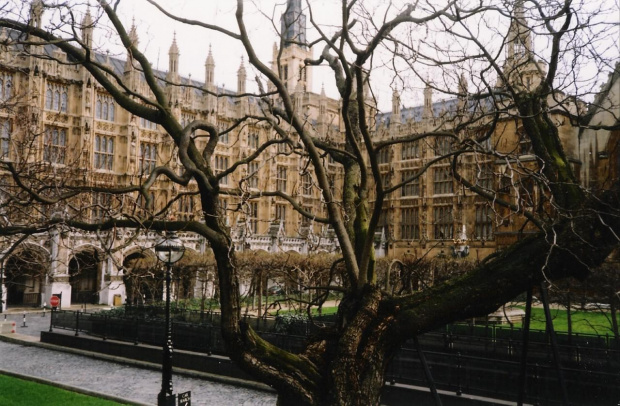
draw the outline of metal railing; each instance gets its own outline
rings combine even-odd
[[[523,350],[521,329],[491,326],[471,328],[465,325],[451,325],[442,330],[420,335],[419,340],[437,388],[459,394],[464,393],[516,401],[520,357]],[[573,344],[569,345],[567,339],[560,339],[559,353],[570,396],[575,405],[606,404],[607,399],[620,399],[620,353],[617,349],[617,341],[613,337],[581,335],[572,337]],[[102,338],[155,345],[160,345],[164,338],[164,323],[156,312],[140,316],[135,313],[120,318],[101,313],[91,313],[68,311],[54,311],[52,317],[50,327],[74,331],[76,335],[84,333]],[[534,331],[530,339],[528,354],[526,402],[533,404],[561,405],[556,372],[553,365],[551,344],[544,332]],[[183,321],[173,320],[173,339],[176,349],[226,355],[226,349],[219,329],[220,313],[206,312],[200,315],[186,313]],[[298,334],[283,334],[278,332],[278,318],[248,316],[244,319],[266,340],[290,352],[300,352],[304,347],[307,337],[319,328],[318,324],[307,322],[297,322],[286,328]],[[428,384],[416,349],[412,342],[407,342],[397,354],[386,371],[386,381],[424,386]],[[199,322],[187,322],[198,317]],[[321,323],[330,323],[324,319]]]

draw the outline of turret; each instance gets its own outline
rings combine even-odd
[[[283,46],[286,48],[295,45],[306,48],[306,17],[304,13],[302,13],[301,0],[288,0],[285,13],[281,17],[281,34],[283,38]]]
[[[458,108],[462,110],[466,107],[466,104],[468,92],[468,84],[464,73],[461,73],[458,84]]]
[[[281,25],[282,47],[280,58],[280,76],[289,91],[296,91],[299,82],[304,90],[311,89],[311,71],[305,64],[305,59],[312,59],[312,52],[308,47],[306,41],[306,16],[302,11],[301,0],[288,0],[286,10],[281,19]],[[272,66],[277,70],[279,53],[276,45],[274,46],[273,53]]]
[[[43,4],[42,0],[33,0],[31,4],[30,10],[29,21],[29,25],[38,28],[42,28],[42,16],[44,8],[44,4]]]
[[[539,84],[546,73],[546,67],[543,61],[536,61],[533,47],[532,34],[531,30],[525,17],[525,13],[523,5],[523,0],[517,0],[514,8],[514,12],[507,37],[506,50],[506,59],[504,67],[504,75],[508,78],[509,84],[523,91],[528,91],[533,89]],[[505,84],[499,80],[498,87],[502,87]]]
[[[432,118],[433,116],[432,99],[432,95],[433,91],[428,80],[424,90],[424,103],[423,118],[428,119]]]
[[[90,9],[88,9],[83,19],[81,24],[82,30],[82,40],[84,44],[88,49],[92,49],[93,25],[92,15],[91,17]]]
[[[246,71],[244,65],[244,60],[242,56],[241,61],[241,63],[237,73],[237,93],[240,94],[246,93]]]
[[[133,46],[137,47],[139,43],[139,38],[137,33],[137,29],[134,21],[132,21],[132,25],[128,34],[129,39]],[[134,67],[133,64],[133,55],[128,48],[126,61],[125,66],[125,73],[132,71]]]
[[[212,53],[211,45],[209,45],[209,50],[207,58],[205,64],[205,87],[210,90],[213,90],[214,84],[214,70],[215,66],[214,59]]]
[[[531,32],[526,20],[523,5],[523,0],[517,0],[514,10],[514,15],[511,22],[507,39],[506,57],[507,61],[516,62],[521,61],[521,62],[532,57],[533,50]]]
[[[399,93],[396,89],[393,90],[392,99],[392,112],[390,120],[391,125],[392,124],[400,124],[401,122],[401,101]]]
[[[180,55],[176,40],[176,32],[174,35],[172,44],[169,50],[169,69],[168,74],[166,78],[171,81],[177,81],[179,73],[178,74],[179,59],[179,55]]]

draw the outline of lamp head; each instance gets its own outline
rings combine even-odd
[[[183,257],[185,249],[182,242],[176,235],[174,232],[167,232],[166,235],[157,242],[154,248],[156,254],[159,260],[169,265],[177,262]]]

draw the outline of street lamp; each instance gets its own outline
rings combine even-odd
[[[167,232],[165,236],[157,242],[154,248],[158,259],[166,265],[165,284],[165,340],[163,344],[162,379],[162,385],[161,390],[158,395],[158,406],[163,406],[174,405],[174,401],[172,379],[172,355],[173,349],[172,332],[170,320],[170,289],[172,265],[178,261],[183,257],[185,249],[181,241],[174,232]]]

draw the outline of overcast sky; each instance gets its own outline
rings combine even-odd
[[[215,83],[235,91],[237,84],[237,73],[244,51],[239,43],[222,34],[170,20],[145,0],[120,0],[118,14],[128,30],[134,20],[140,40],[139,47],[151,61],[154,67],[166,71],[168,67],[168,52],[175,33],[180,53],[179,72],[186,77],[191,75],[194,80],[204,81],[204,63],[211,45],[215,62]],[[266,63],[270,63],[272,56],[272,48],[280,27],[280,17],[285,9],[286,0],[245,0],[245,18],[249,34],[259,56]],[[234,32],[238,31],[235,19],[236,0],[162,0],[161,4],[169,11],[181,17],[197,20],[222,26]],[[417,78],[409,79],[405,77],[406,68],[402,77],[395,81],[393,71],[379,71],[375,69],[371,77],[372,88],[379,100],[379,109],[385,111],[391,108],[392,86],[400,90],[402,103],[407,107],[423,104],[422,81]],[[314,16],[328,35],[334,32],[340,21],[340,0],[311,0]],[[437,31],[433,33],[433,28],[407,26],[407,30],[399,33],[400,38],[410,37],[422,42],[426,39],[437,42],[444,48],[454,45],[448,41],[442,45],[442,26],[435,22]],[[102,53],[109,50],[112,55],[125,59],[125,51],[116,38],[103,28],[96,28],[94,38],[95,44]],[[313,67],[313,91],[318,93],[324,83],[327,96],[338,98],[332,72],[326,67]],[[586,3],[584,7],[596,6],[605,3],[610,5],[603,10],[609,13],[606,17],[616,24],[612,29],[616,37],[608,51],[618,60],[618,0],[601,0],[596,2]],[[394,14],[407,0],[369,0],[370,13],[376,24],[381,24],[387,4],[393,4],[389,10]],[[479,32],[479,39],[488,45],[501,43],[501,34],[490,35],[488,30],[473,21],[469,25]],[[438,68],[429,68],[420,64],[418,75],[424,75],[432,80],[441,81],[445,79]],[[500,32],[505,32],[508,22],[495,13],[495,20],[484,22]],[[254,77],[256,73],[246,62],[248,90],[256,90]],[[85,11],[84,2],[94,4],[94,0],[70,0],[74,10],[81,14]],[[537,37],[536,51],[544,53],[549,44],[544,37]],[[375,67],[383,63],[390,65],[390,59],[380,52],[373,61]],[[309,13],[306,12],[308,20],[308,40],[316,39],[316,33],[312,32]],[[601,76],[600,80],[605,80],[607,75],[599,75],[599,70],[593,70],[590,76]],[[316,47],[313,51],[315,57],[322,51]],[[92,6],[91,11],[95,14],[98,10]],[[306,0],[301,0],[305,8]],[[468,80],[476,80],[469,75]],[[23,0],[8,0],[18,2]]]
[[[239,43],[218,33],[172,21],[163,15],[153,6],[142,0],[122,1],[118,12],[129,27],[135,17],[140,40],[140,48],[149,58],[154,66],[164,70],[168,70],[168,52],[175,32],[180,54],[179,72],[184,76],[191,74],[193,79],[204,81],[204,66],[210,44],[215,61],[215,82],[235,91],[237,84],[237,73],[244,51]],[[263,62],[270,63],[272,56],[272,48],[275,41],[279,41],[276,30],[280,30],[280,16],[284,9],[284,1],[261,0],[246,6],[246,19],[251,40]],[[168,10],[180,16],[224,26],[234,32],[238,31],[235,19],[236,2],[232,0],[167,0],[160,3]],[[323,82],[330,97],[338,97],[332,76],[327,67],[314,67],[313,91],[319,93]],[[322,21],[337,20],[338,16],[333,10],[337,8],[338,0],[315,0],[312,4]],[[255,89],[255,74],[245,59],[249,89]],[[318,55],[319,50],[315,49],[313,54]],[[262,14],[255,9],[259,6]]]

